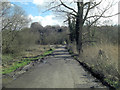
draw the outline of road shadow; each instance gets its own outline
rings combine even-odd
[[[67,50],[56,50],[53,52],[67,52]]]

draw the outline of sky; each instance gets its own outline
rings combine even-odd
[[[22,2],[24,3],[18,2],[10,2],[14,5],[15,4],[23,8],[28,16],[32,21],[33,22],[38,22],[42,24],[43,26],[50,25],[60,25],[61,27],[62,23],[61,21],[61,23],[56,19],[55,18],[56,16],[51,13],[53,12],[49,11],[48,11],[44,13],[45,12],[38,10],[41,8],[37,6],[39,5],[36,4],[36,1],[35,3],[33,2]]]
[[[49,25],[59,25],[61,26],[66,24],[62,22],[66,19],[61,18],[64,16],[62,16],[58,18],[56,14],[55,14],[51,11],[43,12],[47,9],[45,7],[47,6],[49,1],[53,1],[51,0],[9,0],[13,5],[15,4],[21,7],[25,10],[27,15],[28,15],[28,19],[29,18],[32,20],[31,23],[34,22],[38,22],[44,26]],[[110,21],[109,23],[113,25],[117,24],[118,22],[118,16],[115,16],[113,17],[105,20],[110,20]],[[118,4],[117,4],[111,9],[110,13],[118,13]],[[69,1],[70,2],[74,0],[70,0]],[[67,0],[62,0],[65,1],[67,1],[69,0]],[[117,1],[119,0],[115,0],[113,1]],[[75,5],[74,3],[73,5]],[[72,4],[71,5],[72,7]]]

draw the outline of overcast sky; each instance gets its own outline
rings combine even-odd
[[[8,0],[13,4],[15,4],[21,6],[26,12],[29,18],[31,18],[32,22],[40,22],[43,26],[50,25],[58,25],[62,26],[60,25],[66,25],[62,22],[65,20],[61,17],[61,18],[56,17],[56,13],[55,15],[52,11],[49,11],[44,13],[42,12],[46,9],[45,6],[47,6],[49,1],[53,1],[51,0]],[[118,24],[118,16],[114,16],[114,17],[107,19],[101,19],[102,21],[105,20],[110,20],[109,24],[110,23],[114,25],[117,24]],[[118,2],[116,5],[114,5],[113,9],[112,7],[108,15],[111,14],[118,13]],[[102,7],[106,6],[106,3],[104,3],[103,2]],[[75,3],[74,3],[70,5],[73,6],[71,7],[75,6]],[[115,0],[113,1],[117,2],[120,0]],[[65,1],[68,3],[68,0],[62,0]],[[69,2],[71,2],[74,0],[69,0]],[[111,0],[107,0],[105,1],[109,1]]]

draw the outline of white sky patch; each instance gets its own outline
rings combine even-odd
[[[14,7],[14,4],[11,4],[12,7]]]
[[[42,5],[44,1],[45,0],[33,0],[33,3],[37,5]]]
[[[63,22],[59,22],[58,20],[56,20],[54,15],[48,15],[44,17],[40,16],[35,16],[29,15],[28,18],[29,18],[33,21],[30,23],[34,22],[38,22],[42,24],[42,26],[53,25],[60,25],[61,27],[62,23]]]
[[[50,2],[52,0],[33,0],[33,3],[37,5],[42,5],[42,7],[45,3],[46,5],[46,2]]]

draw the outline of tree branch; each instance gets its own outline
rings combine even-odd
[[[70,12],[63,10],[57,10],[57,12],[62,12],[72,15],[76,17],[77,15],[72,12]]]
[[[107,18],[115,16],[119,14],[120,14],[120,12],[113,15],[107,16],[96,15],[87,17],[87,19],[96,17],[100,17],[100,16],[104,18]]]
[[[42,13],[44,13],[48,11],[61,6],[63,4],[58,4],[60,5],[57,5],[48,9],[47,10]]]
[[[60,0],[61,4],[62,5],[68,9],[73,11],[73,12],[77,13],[74,9],[68,6],[61,1],[63,0]]]
[[[105,7],[107,8],[103,11],[102,11],[101,15],[95,15],[91,17],[95,18],[96,17],[95,21],[94,21],[88,26],[90,27],[102,17],[104,17],[105,19],[105,16],[103,16],[105,12],[111,8],[111,4],[109,7]],[[112,18],[113,15],[108,16],[110,17],[111,16]],[[106,19],[107,18],[108,18],[107,16]],[[116,14],[115,13],[115,15],[116,15]],[[89,18],[90,18],[90,17],[89,16]],[[87,19],[88,19],[88,18],[87,17]]]
[[[94,5],[95,6],[90,7],[90,9],[92,9],[99,5],[101,3],[102,3],[103,0],[101,0],[101,1]]]
[[[88,4],[88,8],[84,18],[83,21],[83,25],[88,15],[90,8],[90,1]]]

